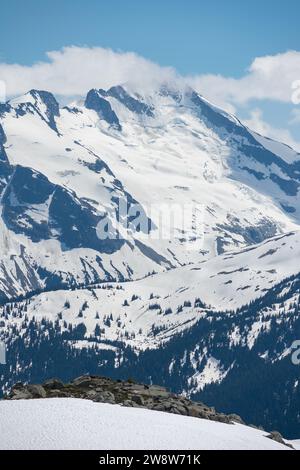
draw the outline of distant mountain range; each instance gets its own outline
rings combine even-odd
[[[136,376],[141,381],[162,383],[176,391],[218,406],[221,411],[238,413],[248,422],[278,429],[287,437],[299,438],[299,367],[291,362],[292,343],[300,338],[299,309],[300,282],[298,262],[300,254],[300,155],[288,146],[254,133],[233,116],[217,108],[193,90],[166,84],[151,94],[141,95],[128,85],[89,91],[84,101],[61,107],[51,92],[33,90],[0,106],[0,321],[0,338],[6,343],[8,364],[0,367],[1,388],[4,392],[17,380],[40,382],[53,375],[66,380],[85,372],[105,373],[114,377]],[[182,224],[182,217],[172,217],[172,232],[169,238],[170,214],[183,209],[191,215],[189,223]],[[105,227],[106,237],[99,236],[99,226]]]

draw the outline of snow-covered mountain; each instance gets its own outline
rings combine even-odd
[[[1,424],[5,430],[0,439],[0,450],[7,450],[101,450],[127,450],[148,449],[177,450],[177,449],[198,450],[290,450],[288,447],[268,438],[266,432],[239,424],[226,424],[190,417],[179,416],[157,411],[124,407],[102,403],[94,403],[86,400],[60,398],[56,399],[33,400],[13,402],[4,402],[0,403],[1,417]]]
[[[51,93],[34,90],[1,106],[1,230],[2,276],[1,295],[13,298],[30,291],[67,285],[84,284],[113,279],[119,280],[140,278],[151,272],[204,260],[234,249],[256,244],[276,235],[298,229],[299,218],[298,187],[300,179],[300,157],[289,148],[266,140],[252,133],[235,118],[216,109],[191,89],[175,90],[163,87],[151,96],[141,97],[121,87],[114,87],[109,90],[91,90],[82,105],[61,108]],[[158,231],[165,229],[168,221],[165,213],[162,222],[160,208],[163,203],[169,212],[173,206],[194,205],[201,213],[201,232],[198,225],[183,234],[181,224],[175,225],[172,240],[161,237]],[[126,228],[127,219],[116,222],[119,200],[138,207],[152,218],[145,230],[150,236]],[[95,228],[104,214],[108,215],[112,227],[120,233],[119,239],[99,240]],[[199,237],[202,249],[198,249]]]
[[[23,381],[33,377],[39,382],[46,375],[66,375],[98,366],[111,375],[118,366],[121,374],[134,373],[131,361],[139,363],[136,372],[144,382],[154,376],[177,390],[189,394],[199,394],[205,387],[225,384],[231,374],[239,374],[243,355],[250,353],[266,372],[285,361],[298,331],[291,329],[297,323],[298,307],[290,314],[289,304],[298,305],[298,263],[300,252],[300,155],[287,146],[254,133],[233,116],[220,110],[188,87],[165,85],[143,96],[128,85],[89,91],[83,101],[61,107],[50,92],[33,90],[0,106],[0,297],[1,303],[0,336],[8,344],[8,355],[13,366],[1,376],[4,389],[20,376]],[[290,380],[287,402],[292,402],[291,393],[300,394],[289,366],[282,380]],[[98,230],[104,220],[107,237],[99,237]],[[29,355],[38,348],[40,355],[37,360]],[[273,410],[266,419],[269,426],[274,416]],[[190,220],[183,224],[182,217],[188,213]],[[65,370],[70,359],[73,368]],[[280,421],[286,432],[288,423]]]

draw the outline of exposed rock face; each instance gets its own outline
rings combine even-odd
[[[61,380],[53,378],[54,379],[50,379],[44,382],[43,386],[46,390],[50,390],[54,389],[55,390],[59,390],[64,388],[64,384]]]
[[[12,400],[41,398],[64,397],[71,397],[87,399],[97,402],[116,404],[129,407],[138,407],[195,417],[226,423],[238,422],[242,423],[242,419],[236,415],[225,415],[199,402],[194,402],[183,396],[176,395],[170,392],[166,388],[155,385],[145,385],[136,383],[131,380],[123,381],[115,381],[109,378],[97,376],[84,375],[75,379],[66,385],[58,379],[49,379],[41,385],[25,385],[21,383],[17,383],[6,398]]]
[[[27,387],[27,391],[30,393],[33,398],[45,398],[47,397],[47,393],[44,387],[40,385],[28,385]]]
[[[290,444],[286,443],[281,434],[277,431],[273,431],[268,435],[266,437],[277,442],[285,445],[293,449],[293,446]]]
[[[113,127],[119,131],[123,130],[122,129],[119,120],[116,114],[113,110],[110,104],[107,100],[103,98],[98,90],[93,89],[88,92],[85,102],[85,107],[92,110],[96,111],[100,119],[104,120]]]

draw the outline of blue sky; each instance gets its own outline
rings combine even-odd
[[[151,0],[104,0],[7,0],[1,2],[0,61],[28,64],[43,59],[45,51],[59,49],[63,46],[72,45],[102,46],[127,51],[133,51],[162,65],[173,65],[182,74],[201,73],[219,73],[232,76],[240,76],[255,57],[283,52],[287,50],[300,48],[299,22],[300,18],[300,0],[253,0],[249,1],[233,0]]]
[[[275,130],[289,131],[292,139],[300,141],[298,108],[288,100],[289,89],[281,93],[269,93],[267,84],[263,82],[261,91],[246,98],[241,97],[240,87],[260,87],[259,79],[265,63],[260,64],[258,71],[251,72],[250,82],[248,69],[256,58],[282,54],[276,61],[276,66],[270,69],[270,74],[287,75],[282,87],[291,87],[289,81],[300,79],[300,69],[293,65],[300,60],[300,55],[292,58],[284,54],[291,50],[300,51],[300,36],[299,32],[300,4],[299,0],[254,0],[250,1],[226,0],[171,0],[158,1],[116,0],[105,1],[97,0],[7,0],[1,2],[0,59],[0,70],[7,81],[8,68],[1,68],[1,64],[18,64],[29,67],[38,62],[52,62],[45,54],[50,51],[58,51],[67,46],[78,46],[82,48],[102,47],[125,52],[131,51],[162,66],[172,66],[182,75],[200,77],[195,83],[204,95],[231,110],[250,123],[259,116]],[[208,86],[208,81],[201,79],[204,74],[221,75],[223,81],[213,82],[215,89]],[[236,84],[233,99],[230,78],[243,80]],[[276,88],[273,75],[271,88]],[[281,60],[282,68],[277,66]]]

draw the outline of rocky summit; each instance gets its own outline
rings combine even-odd
[[[118,404],[122,406],[142,408],[211,420],[226,423],[230,423],[237,422],[243,424],[243,420],[238,415],[232,414],[227,415],[217,412],[213,407],[209,407],[200,402],[195,402],[183,396],[174,394],[170,392],[164,387],[156,385],[146,385],[137,383],[131,379],[123,381],[119,380],[115,381],[107,377],[88,375],[83,375],[65,384],[60,380],[55,378],[47,380],[42,384],[24,384],[20,382],[14,385],[9,394],[4,398],[11,400],[53,398],[58,397],[86,399],[101,403]]]

